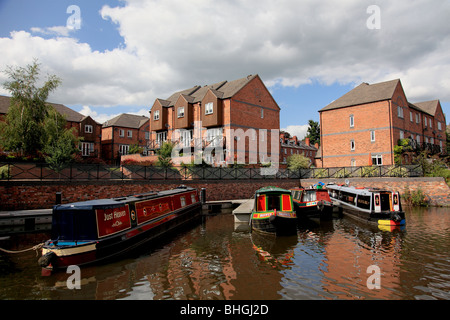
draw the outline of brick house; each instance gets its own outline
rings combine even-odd
[[[101,157],[101,124],[98,123],[89,116],[85,116],[61,104],[49,103],[55,110],[64,116],[67,122],[66,128],[75,128],[75,136],[82,138],[79,145],[80,153],[83,160],[98,159]],[[10,105],[10,97],[4,96],[0,96],[0,121],[4,120]]]
[[[230,81],[222,81],[214,84],[203,86],[197,86],[181,91],[176,92],[166,99],[156,99],[150,111],[150,126],[151,138],[149,142],[149,148],[154,152],[159,149],[163,142],[168,140],[179,142],[185,147],[191,148],[201,146],[202,150],[209,148],[216,148],[214,153],[204,156],[206,161],[216,166],[223,165],[226,160],[233,162],[240,155],[245,154],[245,164],[268,162],[272,150],[270,146],[271,137],[271,129],[279,130],[279,116],[280,108],[258,75],[251,75],[241,79]],[[258,155],[259,148],[264,143],[267,147],[267,155]],[[278,141],[278,132],[274,138]],[[226,148],[233,148],[233,152]]]
[[[149,137],[149,118],[144,116],[123,113],[105,122],[102,128],[102,157],[105,162],[112,164],[120,163],[120,156],[128,154],[131,146],[136,145],[143,148],[143,154],[146,156]]]
[[[408,138],[413,146],[428,150],[433,153],[441,154],[445,153],[446,147],[445,127],[446,121],[439,100],[417,103],[410,103],[405,94],[400,79],[373,84],[363,83],[320,110],[321,154],[321,166],[326,167],[380,165],[394,165],[394,148],[400,139]],[[404,159],[407,163],[410,159]]]
[[[279,161],[282,165],[287,163],[287,159],[292,155],[296,154],[300,154],[310,159],[310,165],[316,166],[315,158],[319,147],[320,146],[316,143],[315,147],[310,145],[310,140],[307,136],[304,141],[298,140],[297,136],[290,137],[289,133],[282,131],[280,133],[280,159]]]

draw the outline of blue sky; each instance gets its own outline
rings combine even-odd
[[[38,58],[43,74],[56,74],[62,78],[63,85],[50,97],[50,101],[64,104],[101,122],[122,113],[146,114],[156,98],[166,98],[173,92],[194,86],[241,78],[251,74],[259,74],[281,108],[280,126],[301,137],[306,131],[308,119],[319,121],[318,110],[363,82],[373,83],[400,78],[410,102],[440,99],[446,116],[450,115],[450,28],[447,20],[450,15],[450,2],[436,0],[431,7],[426,0],[404,1],[375,1],[347,0],[337,3],[330,0],[307,1],[289,0],[272,1],[232,0],[219,2],[211,0],[133,0],[123,1],[101,0],[92,1],[58,0],[0,0],[0,71],[8,66],[23,66]],[[0,72],[0,82],[7,80],[5,74]],[[373,4],[379,9],[378,13],[370,9]],[[8,94],[1,87],[0,94]],[[78,10],[68,10],[71,6]]]

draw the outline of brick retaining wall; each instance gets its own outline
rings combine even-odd
[[[62,192],[62,202],[66,203],[113,197],[170,189],[180,185],[180,181],[123,181],[78,181],[74,182],[58,181],[49,182],[31,181],[24,182],[20,181],[0,182],[0,211],[9,210],[20,210],[50,208],[54,205],[57,192]],[[184,181],[183,184],[199,189],[206,188],[207,201],[220,200],[243,199],[252,197],[255,190],[264,186],[273,185],[285,188],[297,187],[300,181],[296,180],[205,180],[201,181]],[[450,189],[443,178],[351,178],[350,184],[356,186],[367,186],[397,190],[402,193],[407,187],[411,192],[420,188],[428,196],[432,205],[441,206],[450,206]],[[319,181],[326,183],[331,182],[344,183],[344,179],[307,179],[301,180],[302,186],[308,186]]]

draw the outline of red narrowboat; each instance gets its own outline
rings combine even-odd
[[[104,260],[127,252],[136,247],[168,232],[201,216],[201,204],[197,190],[189,187],[181,186],[175,189],[116,198],[95,200],[68,204],[58,205],[53,208],[51,240],[46,241],[42,249],[42,255],[38,262],[41,267],[49,269],[66,268],[71,265],[80,266]]]

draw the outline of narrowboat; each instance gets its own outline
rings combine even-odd
[[[322,183],[307,189],[303,188],[297,188],[291,189],[292,196],[295,210],[298,218],[300,219],[305,218],[317,218],[324,219],[332,217],[333,209],[333,204],[328,193],[328,190],[324,189]]]
[[[255,201],[250,220],[252,230],[268,234],[281,235],[293,235],[297,233],[296,214],[293,207],[292,199],[290,190],[287,190],[277,187],[270,186],[259,189],[255,192]]]
[[[42,254],[38,262],[41,267],[51,270],[65,268],[71,265],[79,266],[97,262],[125,253],[138,246],[200,217],[201,213],[201,203],[196,189],[181,186],[175,189],[128,196],[117,198],[94,200],[54,206],[53,210],[51,239],[45,242],[42,249]]]
[[[344,213],[363,221],[380,226],[401,226],[405,225],[405,215],[402,209],[400,197],[400,193],[374,188],[364,188],[342,185],[327,185],[330,197],[334,201],[342,208]]]

